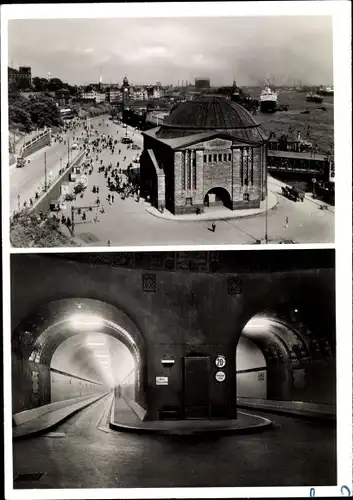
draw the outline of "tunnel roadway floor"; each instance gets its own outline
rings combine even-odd
[[[293,486],[336,485],[336,430],[335,423],[266,413],[275,425],[264,433],[228,436],[217,435],[204,437],[141,435],[109,430],[109,395],[73,416],[49,434],[13,442],[13,477],[27,473],[45,473],[38,481],[14,482],[14,489],[94,488],[193,487],[232,487]]]

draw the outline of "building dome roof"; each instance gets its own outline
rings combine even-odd
[[[208,96],[185,102],[180,104],[164,121],[162,127],[177,129],[201,130],[223,129],[221,130],[251,128],[259,126],[248,111],[238,104],[222,97]]]

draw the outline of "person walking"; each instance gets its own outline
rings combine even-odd
[[[213,221],[211,228],[212,226],[212,230],[215,234],[216,226],[216,225]]]
[[[285,218],[285,228],[288,229],[289,223],[289,219],[287,215]]]

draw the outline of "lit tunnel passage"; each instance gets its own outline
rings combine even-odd
[[[299,308],[287,307],[276,310],[268,310],[255,314],[244,327],[238,343],[236,354],[237,378],[237,397],[262,400],[297,401],[325,404],[334,404],[335,398],[335,360],[334,347],[325,333],[320,330],[318,321],[315,329],[307,324]]]
[[[42,307],[18,326],[13,334],[13,368],[15,372],[13,394],[13,413],[40,406],[81,396],[92,395],[116,390],[119,395],[143,402],[144,366],[144,341],[137,327],[127,315],[110,304],[90,299],[65,299],[52,302]]]

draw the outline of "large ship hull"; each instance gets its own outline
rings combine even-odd
[[[323,98],[319,96],[307,96],[306,99],[307,102],[309,102],[322,103],[323,102]]]
[[[277,109],[277,101],[273,100],[265,100],[261,101],[260,99],[260,111],[264,113],[272,113],[276,111]]]
[[[321,96],[332,96],[334,95],[334,91],[322,90],[318,92]]]

